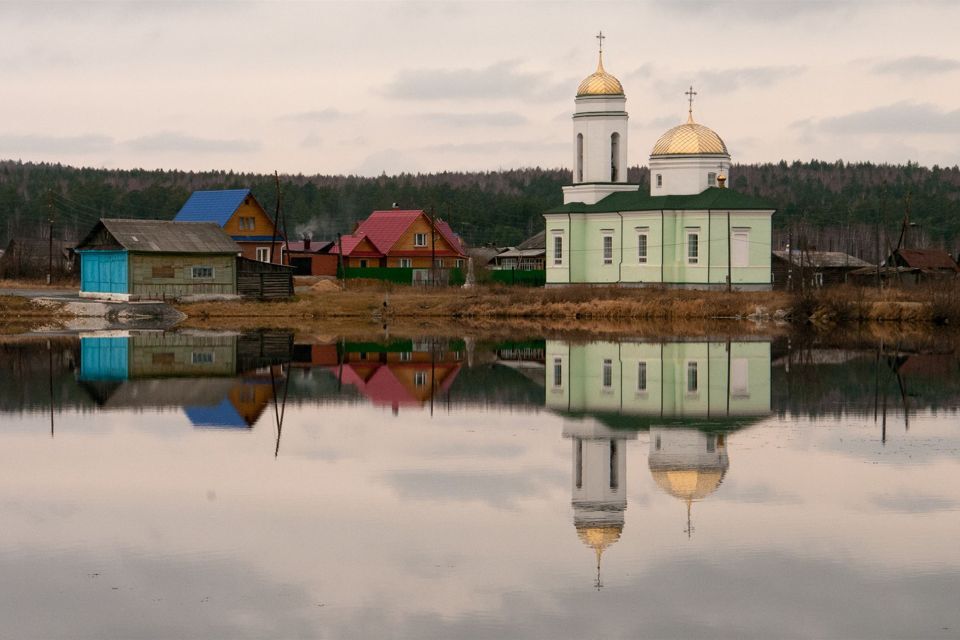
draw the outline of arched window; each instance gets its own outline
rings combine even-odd
[[[575,182],[583,182],[583,157],[584,153],[583,146],[583,134],[577,134],[576,153],[576,171]]]
[[[613,133],[611,136],[611,182],[616,182],[620,172],[619,151],[620,133]]]

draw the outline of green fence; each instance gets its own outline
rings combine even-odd
[[[501,284],[540,287],[545,285],[546,278],[546,274],[545,270],[528,270],[503,269],[490,271],[491,281],[497,283]]]
[[[338,271],[338,277],[344,276],[348,279],[375,279],[400,284],[414,284],[414,268],[387,267],[346,267]],[[459,286],[464,284],[465,276],[461,269],[454,268],[450,269],[438,269],[436,273],[439,284],[447,284],[451,286]],[[416,271],[425,271],[420,268]]]

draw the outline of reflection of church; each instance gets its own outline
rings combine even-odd
[[[650,449],[648,464],[653,478],[660,489],[685,503],[687,507],[687,535],[692,534],[691,517],[692,504],[707,497],[718,489],[729,466],[726,444],[726,434],[706,432],[695,429],[673,428],[650,428]]]
[[[659,343],[631,342],[597,342],[577,345],[548,339],[545,351],[547,375],[545,390],[547,407],[565,416],[563,436],[572,440],[572,504],[578,537],[596,552],[598,588],[600,584],[600,563],[603,552],[620,539],[624,531],[626,506],[626,445],[641,430],[649,431],[649,469],[656,486],[687,505],[688,535],[694,531],[689,522],[693,504],[717,491],[728,469],[727,434],[770,413],[770,343],[761,341],[716,341]]]
[[[572,505],[574,510],[574,525],[581,540],[595,550],[597,566],[597,587],[601,587],[600,566],[602,553],[620,538],[625,523],[626,497],[626,440],[636,438],[636,433],[615,431],[596,422],[587,421],[571,422],[565,424],[563,436],[572,440],[573,463]]]

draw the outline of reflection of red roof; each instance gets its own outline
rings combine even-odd
[[[361,223],[353,234],[342,236],[343,250],[343,255],[349,255],[365,236],[383,255],[387,255],[400,238],[419,217],[425,215],[422,210],[386,210],[384,211],[375,211],[365,220]],[[437,231],[458,255],[464,255],[464,250],[459,238],[446,221],[436,220],[435,225]],[[339,247],[335,246],[329,252],[339,254]]]
[[[375,405],[396,407],[403,406],[418,406],[424,403],[394,374],[391,365],[381,364],[372,365],[368,363],[358,364],[347,363],[343,365],[341,381],[355,387]],[[437,386],[436,392],[447,392],[460,371],[460,366],[455,364]],[[330,367],[330,371],[337,375],[338,367]],[[441,375],[445,368],[437,367],[436,373]],[[417,367],[428,371],[430,366]],[[394,365],[398,367],[405,367],[410,365]]]

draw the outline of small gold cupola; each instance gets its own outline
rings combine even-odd
[[[587,77],[580,83],[577,93],[577,97],[611,95],[620,96],[624,95],[623,87],[617,78],[605,71],[603,64],[602,51],[602,42],[606,37],[601,32],[596,36],[600,43],[599,55],[597,68],[595,72]]]

